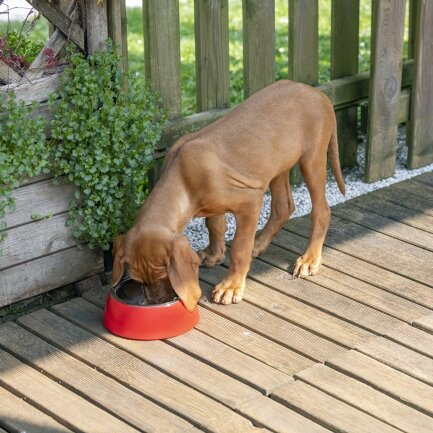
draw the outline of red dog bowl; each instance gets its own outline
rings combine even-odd
[[[188,331],[198,323],[199,315],[197,307],[191,313],[187,310],[182,302],[178,298],[166,303],[149,305],[143,305],[145,297],[141,284],[131,279],[126,279],[110,291],[105,307],[103,317],[103,324],[106,329],[112,333],[119,336],[131,339],[144,340],[149,340],[164,339],[182,334]]]

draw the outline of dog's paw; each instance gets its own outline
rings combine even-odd
[[[202,250],[198,251],[198,253],[197,253],[199,257],[201,262],[201,266],[208,267],[206,268],[211,268],[224,262],[225,258],[225,250],[219,249],[217,251],[213,251],[208,245],[208,247]]]
[[[294,267],[293,274],[294,277],[306,277],[316,275],[319,271],[322,262],[321,257],[317,258],[309,255],[304,255],[299,257],[296,262]]]
[[[245,282],[239,283],[234,283],[229,280],[224,280],[214,287],[212,295],[215,303],[227,304],[238,303],[242,301],[245,286]]]

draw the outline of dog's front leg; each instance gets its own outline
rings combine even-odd
[[[246,207],[240,212],[234,214],[236,221],[236,231],[231,248],[231,256],[230,265],[228,273],[220,283],[216,285],[213,291],[213,302],[225,304],[238,303],[242,300],[245,286],[246,278],[250,265],[256,229],[260,212],[260,204]]]
[[[222,263],[224,261],[226,249],[225,242],[225,233],[227,229],[225,214],[208,217],[206,219],[206,223],[209,233],[209,245],[204,249],[197,252],[201,261],[201,265],[210,268]]]

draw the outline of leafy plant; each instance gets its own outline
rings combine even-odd
[[[19,33],[16,31],[10,31],[4,35],[0,35],[0,59],[9,66],[16,71],[25,71],[36,57],[43,47],[43,43],[35,41],[25,34]]]
[[[6,223],[3,219],[7,209],[15,211],[15,202],[12,196],[13,189],[19,186],[25,176],[31,177],[39,174],[43,170],[48,172],[48,162],[49,148],[44,131],[46,121],[41,117],[31,117],[33,107],[16,100],[15,94],[11,92],[8,96],[0,95],[0,231],[0,241],[6,237]]]
[[[165,116],[158,97],[147,88],[142,81],[124,73],[119,66],[120,60],[110,42],[105,51],[93,54],[86,59],[80,54],[74,53],[69,58],[69,66],[64,70],[59,102],[55,100],[57,95],[51,97],[50,104],[55,114],[52,124],[52,136],[56,143],[53,148],[54,165],[58,174],[64,174],[78,187],[74,201],[70,204],[69,222],[73,227],[75,236],[80,242],[108,249],[109,243],[115,235],[128,229],[146,195],[145,175],[153,160],[153,153],[160,136]]]

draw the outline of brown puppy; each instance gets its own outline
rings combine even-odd
[[[149,302],[163,302],[172,287],[190,311],[194,308],[201,295],[198,279],[199,264],[210,267],[223,262],[225,254],[224,234],[226,230],[225,213],[232,212],[236,220],[237,227],[231,250],[231,261],[228,273],[213,290],[213,301],[227,304],[241,302],[251,258],[265,251],[274,235],[289,218],[295,208],[288,180],[288,171],[298,162],[310,193],[312,204],[312,227],[308,245],[304,255],[296,261],[294,276],[316,275],[321,264],[322,248],[330,220],[330,211],[325,195],[327,152],[329,146],[332,168],[341,192],[345,189],[339,163],[335,116],[332,105],[326,96],[312,87],[289,81],[279,81],[256,93],[227,115],[200,131],[184,136],[173,145],[165,158],[161,178],[140,210],[135,224],[127,234],[116,238],[114,246],[113,286],[120,280],[127,268],[131,277],[145,284]],[[205,217],[210,237],[209,246],[197,254],[190,248],[187,238],[181,234],[191,217]],[[264,193],[269,186],[272,194],[271,215],[264,229],[255,235]]]

